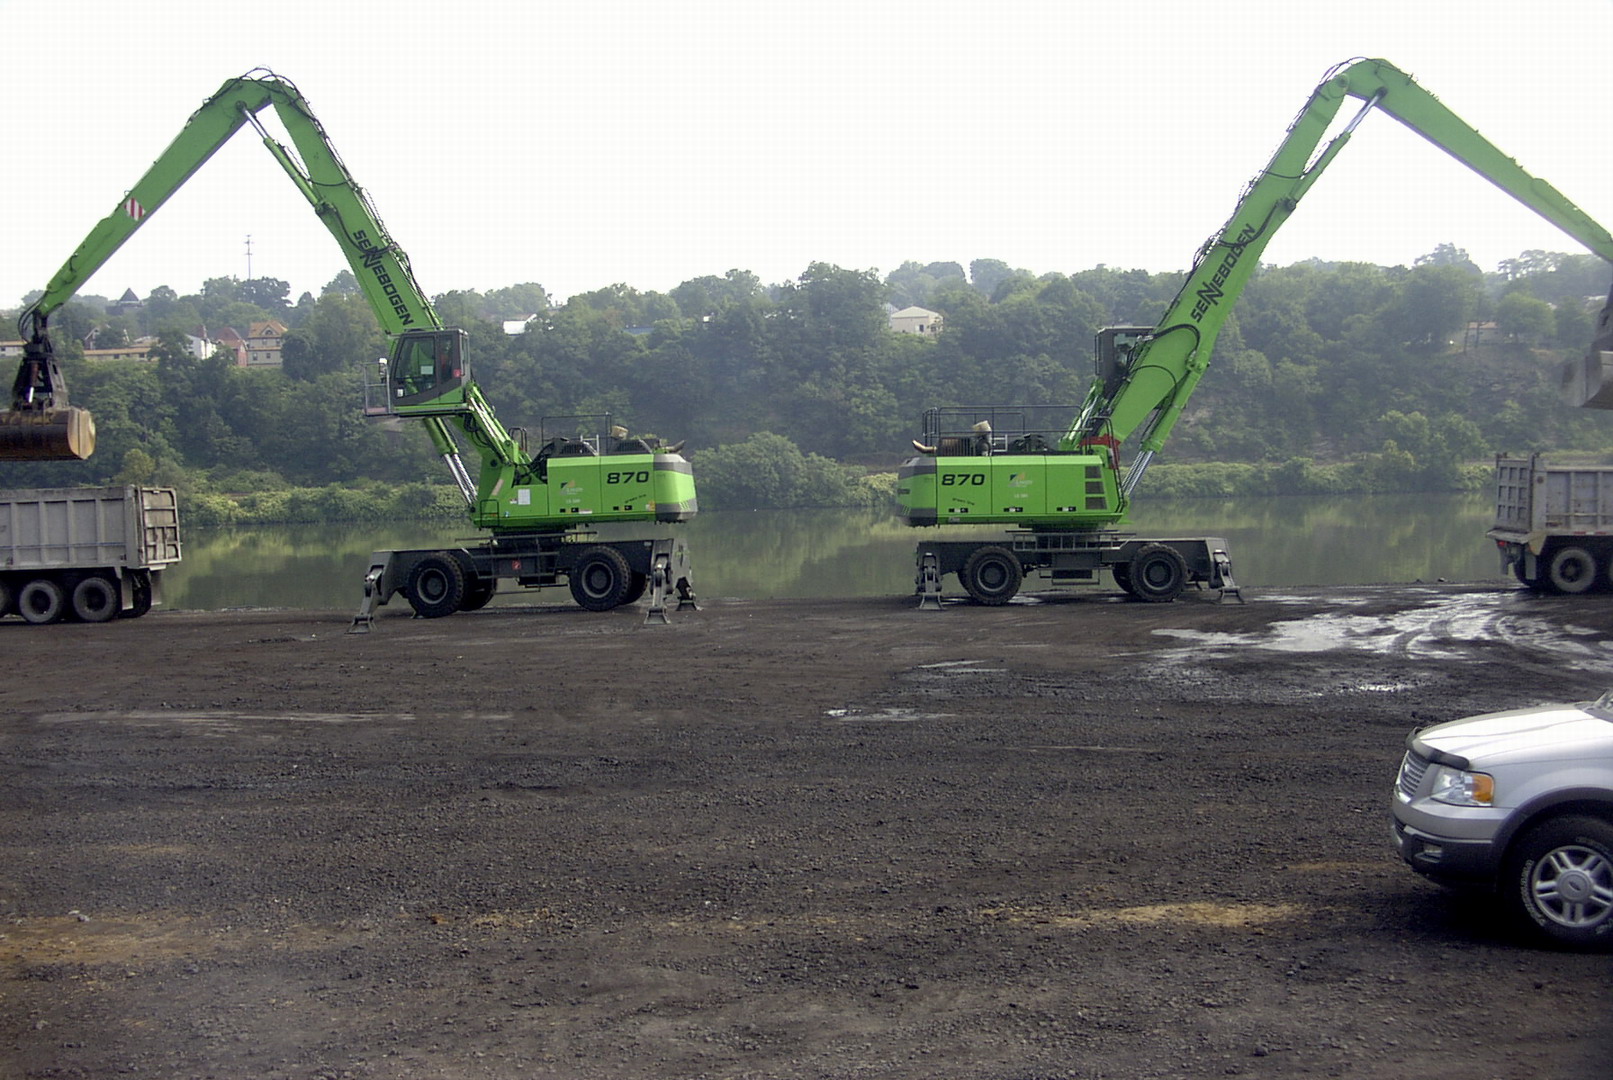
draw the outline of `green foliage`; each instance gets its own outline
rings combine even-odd
[[[113,478],[116,483],[122,485],[150,485],[156,473],[157,462],[147,453],[136,446],[126,451],[122,458],[122,466]]]
[[[535,283],[523,283],[489,291],[484,295],[480,315],[490,321],[525,319],[549,309],[551,305],[550,298],[542,286]]]
[[[464,517],[464,502],[452,486],[415,483],[392,486],[371,483],[354,487],[334,484],[315,488],[280,488],[232,494],[216,490],[189,491],[185,496],[183,514],[186,525],[211,526],[286,523],[377,523],[411,520],[451,521]]]
[[[372,310],[361,294],[337,291],[322,294],[304,314],[302,325],[286,334],[282,348],[282,372],[291,379],[310,383],[322,375],[368,367],[386,353],[386,339]]]
[[[1495,305],[1495,320],[1499,329],[1511,339],[1529,344],[1538,344],[1552,337],[1555,332],[1556,316],[1551,304],[1520,291],[1506,293]]]
[[[1363,455],[1352,461],[1321,465],[1302,457],[1279,463],[1160,464],[1148,469],[1140,494],[1144,497],[1215,497],[1219,498],[1284,495],[1330,495],[1479,490],[1491,481],[1488,465],[1465,463],[1436,486],[1430,486],[1414,457],[1390,443],[1379,453]]]
[[[815,454],[805,454],[789,439],[763,431],[741,442],[694,454],[691,463],[697,474],[701,506],[711,509],[779,509],[825,507],[871,506],[885,502],[889,485],[883,481],[874,482],[857,470]]]
[[[897,309],[913,306],[930,306],[937,290],[948,284],[962,286],[967,284],[963,268],[955,262],[939,262],[923,265],[909,260],[888,275],[885,282],[889,290],[889,302]]]

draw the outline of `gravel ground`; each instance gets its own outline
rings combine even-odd
[[[0,1077],[287,1078],[561,1077],[1104,1078],[1256,1076],[1560,1078],[1610,1076],[1610,957],[1539,950],[1513,938],[1486,897],[1445,893],[1402,866],[1388,842],[1389,787],[1409,729],[1483,710],[1594,696],[1613,684],[1613,598],[1544,598],[1505,588],[1442,585],[1276,591],[1221,605],[1204,593],[1156,606],[1096,594],[919,612],[911,599],[754,602],[715,598],[659,627],[632,613],[522,604],[426,622],[387,609],[369,635],[346,634],[350,612],[166,612],[102,626],[0,624],[0,637],[22,673],[0,695]]]

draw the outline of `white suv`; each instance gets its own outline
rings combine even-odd
[[[1393,796],[1393,837],[1402,858],[1417,871],[1444,885],[1479,883],[1496,888],[1505,907],[1524,929],[1549,941],[1578,948],[1613,948],[1613,693],[1590,703],[1548,705],[1470,717],[1414,731],[1409,737]]]

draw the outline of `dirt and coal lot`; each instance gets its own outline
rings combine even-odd
[[[166,612],[102,626],[0,624],[12,673],[0,695],[0,1076],[217,1078],[648,1077],[987,1078],[1609,1076],[1613,959],[1534,949],[1512,938],[1485,899],[1445,893],[1401,866],[1388,841],[1389,788],[1409,728],[1494,708],[1596,695],[1613,685],[1613,600],[1542,597],[1502,587],[1441,585],[1250,592],[1241,606],[1198,593],[1162,606],[1091,594],[920,612],[911,599],[758,602],[714,598],[658,627],[636,613],[529,604],[427,621],[388,610],[369,634],[348,635],[348,612]]]

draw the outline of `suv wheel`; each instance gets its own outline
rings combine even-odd
[[[1578,948],[1613,948],[1613,824],[1593,817],[1567,816],[1541,823],[1521,838],[1510,852],[1503,880],[1502,898],[1524,927],[1557,943]]]

